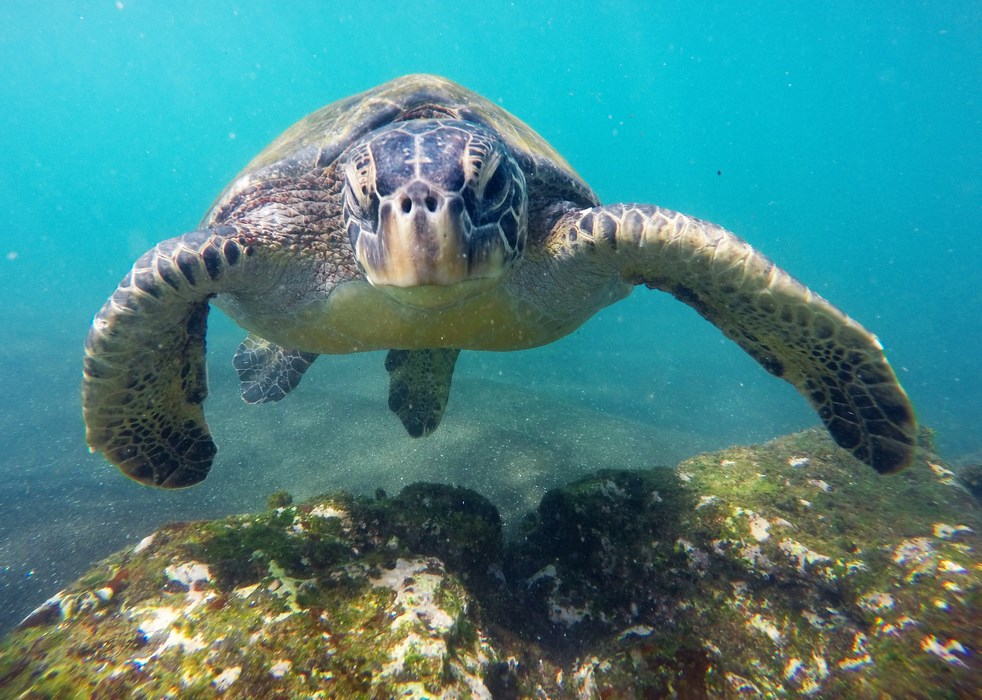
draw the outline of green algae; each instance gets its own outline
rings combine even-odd
[[[44,605],[0,644],[0,695],[35,697],[435,697],[727,697],[753,693],[767,697],[967,697],[980,686],[982,595],[979,507],[946,465],[926,448],[917,464],[900,475],[882,477],[858,465],[819,431],[807,431],[753,447],[739,447],[687,460],[674,469],[602,471],[547,493],[513,541],[504,544],[497,510],[479,494],[454,487],[414,483],[392,498],[330,494],[296,506],[279,500],[266,513],[164,527],[134,549],[112,555]]]
[[[287,490],[279,490],[270,494],[267,498],[266,503],[268,509],[273,510],[290,506],[293,502],[293,497]]]

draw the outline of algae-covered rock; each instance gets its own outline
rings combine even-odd
[[[982,463],[971,462],[963,465],[957,469],[957,477],[964,487],[977,499],[982,501]]]
[[[979,555],[981,512],[943,463],[928,452],[908,472],[886,478],[859,468],[820,431],[807,431],[752,448],[735,448],[686,460],[670,474],[602,472],[547,495],[523,538],[509,549],[509,571],[526,581],[520,597],[536,611],[528,635],[572,639],[579,654],[581,687],[598,697],[612,693],[722,697],[740,695],[842,697],[973,697],[982,683],[982,559]]]
[[[480,674],[491,656],[490,646],[471,621],[472,597],[440,560],[405,548],[377,526],[378,505],[339,495],[252,516],[170,526],[157,531],[132,549],[115,554],[29,616],[0,650],[0,695],[16,695],[29,689],[43,697],[75,693],[82,697],[196,697],[220,694],[230,698],[309,697],[321,692],[331,697],[424,697],[452,690],[466,696],[481,685]]]
[[[971,697],[982,684],[982,560],[978,553],[982,513],[946,465],[929,453],[902,475],[883,477],[861,467],[819,431],[807,431],[754,448],[741,447],[689,459],[673,470],[603,471],[546,494],[538,510],[526,518],[513,542],[503,544],[498,513],[486,499],[466,489],[416,483],[397,496],[363,499],[340,493],[257,515],[169,526],[103,562],[39,608],[0,644],[0,696],[40,697],[551,697],[734,697],[746,694],[774,697]]]

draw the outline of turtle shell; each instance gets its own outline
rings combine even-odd
[[[337,101],[314,112],[290,127],[247,165],[218,198],[204,220],[206,225],[223,205],[243,190],[270,180],[296,177],[316,169],[330,167],[352,143],[387,124],[412,119],[443,118],[458,119],[479,124],[494,131],[510,148],[513,156],[525,173],[531,210],[537,210],[558,202],[568,201],[579,207],[596,206],[599,202],[591,189],[556,150],[527,125],[487,99],[449,80],[433,75],[418,74],[401,77],[365,92]]]

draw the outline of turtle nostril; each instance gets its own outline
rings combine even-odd
[[[405,213],[409,213],[412,209],[412,200],[408,197],[404,197],[401,202],[401,210]]]
[[[425,206],[428,211],[432,213],[436,211],[437,207],[437,201],[435,197],[431,196],[427,196],[424,201]]]

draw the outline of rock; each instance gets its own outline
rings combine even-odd
[[[982,501],[982,463],[973,462],[964,464],[957,469],[956,473],[957,477],[962,484],[977,500]]]
[[[511,542],[504,544],[497,510],[477,493],[454,487],[415,483],[393,498],[335,494],[255,515],[164,527],[130,550],[115,554],[45,603],[0,644],[0,696],[307,697],[714,697],[753,694],[828,697],[932,696],[941,689],[966,698],[982,685],[982,570],[979,508],[946,465],[929,452],[901,475],[882,477],[860,466],[818,431],[806,431],[757,447],[735,448],[647,471],[602,471],[548,493]]]

